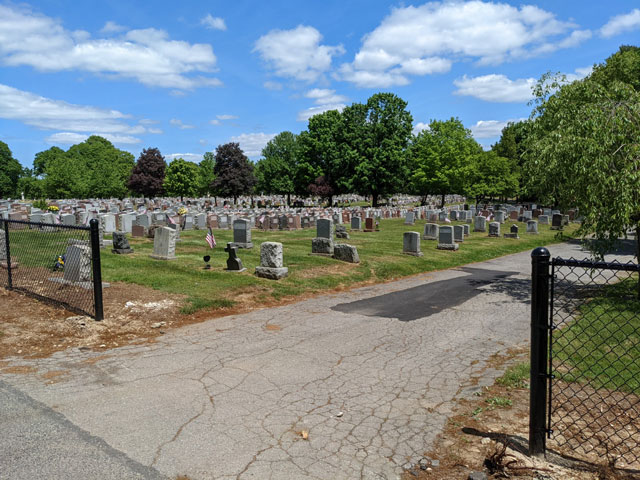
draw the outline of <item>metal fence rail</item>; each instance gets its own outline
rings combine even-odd
[[[18,291],[47,302],[63,306],[71,311],[89,315],[98,320],[103,319],[102,291],[98,221],[92,219],[89,226],[76,226],[0,219],[0,284],[8,289]]]
[[[614,458],[618,464],[635,469],[640,467],[640,304],[639,278],[640,266],[632,263],[604,262],[558,258],[550,259],[547,249],[536,249],[533,254],[532,343],[530,450],[532,454],[543,453],[546,447],[545,434],[554,441],[554,446],[578,456],[595,454],[600,458]]]

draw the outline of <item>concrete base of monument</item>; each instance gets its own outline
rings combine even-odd
[[[520,237],[515,233],[504,233],[503,236],[505,238],[519,239]]]
[[[174,256],[168,257],[169,256],[164,256],[152,254],[149,257],[157,260],[174,260],[178,257]]]
[[[237,270],[225,268],[224,271],[234,273],[239,273],[243,272],[247,270],[248,269],[244,268]]]
[[[288,267],[265,267],[257,266],[255,272],[258,277],[277,280],[286,277],[288,274]]]
[[[437,245],[437,249],[444,250],[456,251],[459,249],[459,245],[454,243],[455,244],[441,244],[441,243]]]
[[[134,253],[134,250],[130,248],[128,249],[112,249],[112,253],[119,254],[130,254]]]
[[[252,249],[254,246],[255,245],[251,242],[247,243],[233,242],[231,244],[232,247],[235,247],[239,249]]]
[[[422,257],[424,255],[423,252],[409,252],[403,251],[403,254],[408,255],[419,257]]]

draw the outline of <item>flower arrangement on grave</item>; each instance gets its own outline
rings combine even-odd
[[[180,207],[177,212],[180,216],[184,215],[188,213],[188,210],[184,207]]]
[[[48,211],[53,213],[57,213],[59,211],[59,207],[55,205],[49,205],[47,208]]]

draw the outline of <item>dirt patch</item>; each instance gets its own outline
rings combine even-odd
[[[509,388],[498,384],[478,390],[471,398],[459,401],[443,432],[438,438],[434,449],[424,453],[424,457],[406,465],[403,480],[467,480],[471,472],[486,472],[489,478],[516,478],[526,480],[640,480],[640,465],[628,464],[610,448],[608,454],[606,447],[588,454],[558,444],[554,438],[547,440],[547,455],[545,459],[536,459],[528,457],[529,388]],[[584,421],[581,427],[584,435],[597,435],[601,428],[596,420],[608,405],[603,403],[595,406],[591,417],[583,415]],[[618,426],[612,424],[609,428],[620,427],[638,429],[640,421],[637,415],[631,419],[627,415]],[[495,368],[507,361],[515,361],[513,357],[503,357],[501,362],[494,356],[491,362]],[[558,403],[556,409],[573,409],[571,403]],[[517,355],[515,360],[526,358]]]
[[[360,265],[356,264],[343,262],[338,264],[329,265],[307,269],[297,273],[297,277],[305,279],[326,276],[347,276],[350,270],[358,267]]]

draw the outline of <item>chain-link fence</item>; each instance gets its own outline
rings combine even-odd
[[[549,369],[550,378],[548,431],[552,440],[559,448],[580,454],[616,459],[617,465],[636,468],[640,467],[640,297],[638,274],[640,267],[635,264],[608,263],[595,261],[554,258],[551,262],[550,290]]]
[[[2,219],[0,223],[0,284],[8,289],[19,291],[47,302],[60,305],[71,311],[92,316],[98,320],[102,320],[102,292],[98,228],[98,222],[92,220],[90,227],[30,222]]]

